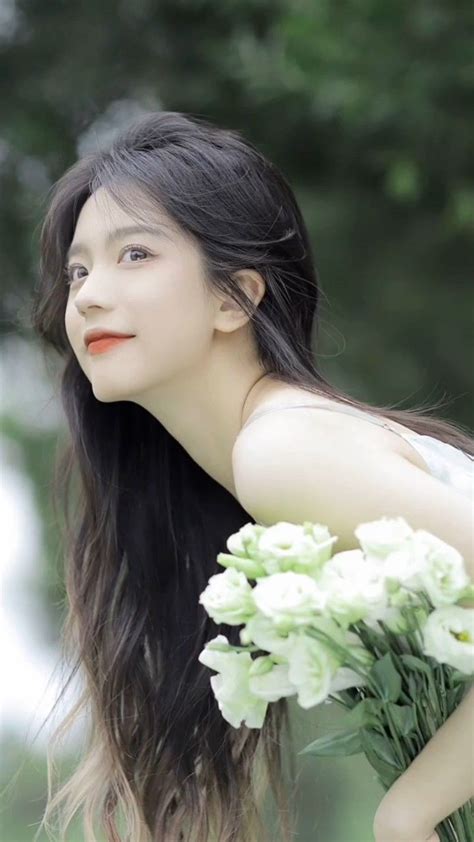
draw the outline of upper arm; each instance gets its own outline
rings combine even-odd
[[[242,506],[256,521],[268,526],[279,521],[301,523],[306,520],[326,524],[333,535],[338,535],[335,552],[359,547],[354,531],[358,524],[388,517],[403,517],[412,528],[427,530],[454,547],[461,553],[470,576],[474,580],[474,540],[472,502],[438,479],[422,470],[398,453],[372,444],[364,439],[353,440],[346,432],[318,427],[307,418],[294,418],[290,424],[279,416],[268,419],[259,419],[251,432],[239,439],[233,455],[234,478],[237,495]]]

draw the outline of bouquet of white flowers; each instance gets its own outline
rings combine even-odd
[[[211,577],[199,600],[216,624],[241,625],[240,646],[233,646],[222,633],[207,643],[198,660],[217,673],[209,679],[221,713],[233,727],[261,728],[270,702],[294,695],[302,709],[333,701],[347,709],[347,728],[337,734],[317,739],[299,753],[325,756],[364,753],[385,790],[389,789],[460,703],[474,674],[474,609],[461,607],[463,601],[472,601],[474,593],[459,552],[426,530],[413,530],[403,518],[387,518],[359,525],[354,532],[361,548],[332,554],[336,539],[324,524],[280,522],[268,528],[250,522],[226,540],[229,553],[220,553],[216,561],[227,570]],[[472,800],[436,827],[442,842],[472,842],[474,836]]]

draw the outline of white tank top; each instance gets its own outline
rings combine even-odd
[[[474,457],[450,444],[429,435],[414,432],[407,434],[394,429],[387,423],[366,412],[353,407],[345,406],[335,410],[333,407],[304,404],[276,406],[258,412],[248,420],[242,429],[262,415],[283,409],[306,408],[312,408],[362,416],[366,420],[381,426],[398,435],[410,443],[421,456],[431,474],[464,495],[474,499]]]

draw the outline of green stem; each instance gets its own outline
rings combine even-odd
[[[466,837],[467,840],[474,839],[474,800],[470,799],[460,810],[460,812],[465,831]]]
[[[461,815],[459,810],[456,810],[450,817],[455,829],[458,842],[469,842],[469,837],[466,836],[464,830],[464,823]]]
[[[430,673],[428,677],[422,672],[423,690],[423,698],[430,709],[433,718],[435,722],[435,731],[443,724],[444,720],[441,714],[438,703],[438,695],[437,690],[433,682],[433,677]],[[416,637],[416,633],[409,633],[407,638],[412,654],[417,657],[424,659],[424,655],[420,648],[419,643]],[[431,737],[435,732],[430,728]]]
[[[352,710],[352,706],[348,704],[341,699],[331,695],[329,695],[328,698],[331,701],[336,703],[340,705],[345,709],[348,710]]]
[[[348,649],[335,642],[331,637],[321,630],[309,626],[304,629],[306,634],[320,641],[328,648],[333,650],[341,660],[343,664],[346,664],[356,672],[365,678],[370,689],[374,692],[376,687],[375,683],[371,677],[367,668],[351,655]]]
[[[403,770],[406,770],[410,764],[410,759],[406,757],[399,740],[399,736],[397,730],[394,725],[388,704],[388,702],[383,701],[383,705],[385,710],[388,723],[390,731],[398,753],[401,764]]]
[[[445,685],[444,674],[444,670],[442,665],[440,665],[440,669],[438,670],[440,689],[440,694],[442,710],[442,717],[444,722],[448,718],[447,709],[446,689]]]
[[[437,728],[432,727],[425,712],[425,708],[427,704],[426,694],[424,694],[421,699],[419,705],[416,706],[417,713],[419,714],[422,727],[424,745],[429,742],[436,732]]]
[[[401,659],[395,656],[395,660],[397,669],[400,673],[405,683],[406,687],[406,692],[403,688],[403,683],[400,695],[401,700],[406,704],[412,704],[415,700],[411,696],[409,692],[409,687],[408,674]]]
[[[466,840],[458,839],[457,835],[454,830],[452,822],[450,818],[446,818],[436,826],[436,830],[442,842],[466,842]]]
[[[420,752],[422,750],[423,746],[421,739],[418,734],[409,734],[411,735],[406,735],[403,739],[407,747],[407,752],[409,757],[408,764],[411,764],[416,757]]]
[[[442,725],[444,720],[441,711],[439,704],[438,691],[434,681],[434,675],[430,672],[428,679],[430,687],[429,686],[428,700],[436,723],[438,728]]]

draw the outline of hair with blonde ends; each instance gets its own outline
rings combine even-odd
[[[82,205],[100,187],[105,187],[116,202],[140,222],[150,218],[150,208],[165,213],[200,247],[208,288],[232,297],[249,316],[258,357],[268,376],[392,420],[474,454],[474,439],[456,424],[427,415],[429,410],[376,407],[351,397],[329,383],[319,371],[318,338],[321,293],[308,233],[292,189],[278,169],[237,132],[216,127],[200,118],[173,112],[150,112],[123,129],[108,146],[78,159],[53,186],[40,236],[40,271],[31,308],[32,327],[45,349],[60,355],[60,393],[68,428],[68,440],[57,452],[53,496],[54,510],[64,515],[63,548],[66,611],[61,630],[61,657],[72,669],[56,705],[77,673],[83,682],[81,697],[52,736],[48,758],[48,800],[40,828],[52,833],[52,816],[57,815],[61,842],[74,819],[81,816],[84,842],[96,842],[99,829],[108,842],[271,842],[261,815],[265,798],[272,793],[283,839],[291,840],[296,818],[284,779],[283,738],[292,746],[287,698],[269,705],[262,729],[234,728],[222,718],[212,691],[209,670],[197,660],[206,642],[220,633],[238,646],[239,627],[213,624],[198,600],[211,575],[221,571],[216,555],[226,551],[226,538],[252,519],[227,490],[212,479],[150,413],[131,401],[99,402],[75,356],[64,329],[67,288],[63,275],[67,252]],[[73,774],[55,793],[53,751],[83,713],[88,718],[87,742]],[[233,274],[246,267],[259,271],[266,283],[265,295],[255,309]]]

